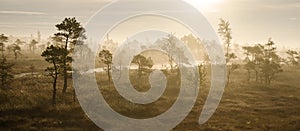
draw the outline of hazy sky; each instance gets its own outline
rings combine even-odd
[[[202,1],[191,0],[191,3],[202,11],[216,31],[219,19],[219,18],[223,18],[231,22],[233,33],[233,42],[244,44],[262,43],[267,41],[269,37],[272,37],[275,42],[282,46],[296,47],[300,47],[300,0],[212,0],[215,2],[206,2],[211,0]],[[75,16],[84,24],[93,14],[110,1],[111,0],[0,0],[0,32],[9,35],[26,36],[35,35],[38,30],[41,32],[43,37],[47,37],[55,32],[55,28],[54,25],[61,22],[66,17],[71,17]]]

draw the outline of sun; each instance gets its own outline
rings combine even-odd
[[[194,4],[200,6],[209,5],[222,2],[224,0],[183,0],[191,4]]]
[[[213,5],[214,7],[214,5],[222,2],[225,0],[183,0],[186,2],[192,5],[198,9],[203,10],[201,11],[212,8]]]

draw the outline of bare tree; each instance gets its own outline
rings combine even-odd
[[[173,47],[175,46],[176,38],[174,35],[175,34],[169,34],[167,38],[165,40],[167,41],[167,45],[166,48],[168,49],[166,49],[168,52],[169,62],[171,70],[172,71],[174,70],[173,61],[174,53],[176,52],[172,49],[174,49]]]

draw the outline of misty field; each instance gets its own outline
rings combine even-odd
[[[271,85],[259,84],[255,82],[247,82],[246,74],[246,70],[242,68],[235,71],[232,75],[232,81],[229,87],[226,88],[220,104],[215,113],[209,121],[203,125],[198,125],[198,119],[209,90],[209,84],[207,79],[206,85],[200,88],[198,99],[193,109],[185,120],[173,130],[300,130],[300,80],[300,67],[295,67],[285,66],[282,73],[278,74]],[[0,90],[0,130],[101,130],[85,115],[78,102],[74,97],[71,77],[67,80],[70,82],[66,95],[61,94],[63,79],[58,79],[57,105],[52,107],[52,81],[51,77],[44,75],[44,70],[48,65],[40,55],[24,54],[19,60],[14,61],[12,55],[7,58],[15,63],[14,70],[14,74],[29,73],[25,76],[15,77],[10,85],[10,89]],[[100,90],[112,108],[123,115],[135,118],[149,118],[160,114],[167,110],[175,102],[179,90],[177,81],[178,79],[176,75],[169,74],[167,88],[163,97],[156,102],[148,105],[138,105],[130,103],[120,96],[116,91],[113,86],[108,86],[108,82],[106,74],[96,73]],[[141,79],[146,83],[136,88],[141,91],[146,90],[149,86],[145,76]],[[135,71],[131,71],[133,86],[136,81],[134,76],[136,76]],[[35,65],[35,68],[30,68],[31,64]],[[31,75],[30,72],[36,72]]]
[[[229,131],[300,131],[300,0],[0,0],[0,131],[20,130],[53,131],[100,131],[104,130],[111,131]]]

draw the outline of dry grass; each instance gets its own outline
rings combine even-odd
[[[221,103],[212,118],[205,125],[198,125],[197,121],[210,88],[206,87],[201,88],[198,100],[192,111],[184,121],[172,130],[267,130],[300,130],[300,93],[299,68],[289,68],[278,76],[271,86],[267,86],[256,83],[248,83],[245,81],[246,77],[245,72],[241,69],[233,74],[231,86],[225,90]],[[51,86],[52,78],[46,77],[31,79],[30,77],[15,79],[9,90],[0,90],[0,130],[57,130],[102,130],[89,120],[77,102],[73,102],[73,88],[69,87],[68,91],[66,95],[61,94],[62,81],[60,80],[58,84],[58,90],[57,107],[51,107],[52,84]],[[102,93],[112,108],[124,115],[135,118],[149,118],[160,114],[166,111],[174,102],[178,94],[178,82],[176,85],[177,78],[173,76],[168,76],[168,86],[163,97],[156,102],[146,105],[139,105],[130,103],[120,96],[113,87],[107,87],[107,82],[105,74],[101,75],[97,74]],[[30,72],[24,66],[31,65],[26,62],[38,65],[35,71],[42,72],[47,65],[41,57],[24,57],[20,61],[16,61],[16,73]],[[147,82],[142,88],[149,88]],[[137,82],[133,79],[132,84]]]

